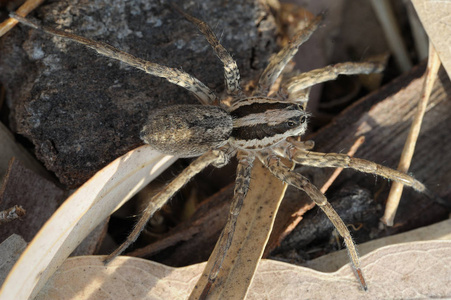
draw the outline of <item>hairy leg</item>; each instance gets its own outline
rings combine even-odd
[[[284,83],[282,88],[286,90],[289,95],[289,99],[294,99],[299,98],[296,94],[305,92],[303,90],[317,84],[336,79],[340,75],[347,75],[366,74],[382,72],[384,70],[384,66],[379,63],[362,62],[358,63],[350,62],[345,63],[341,63],[309,71],[290,78]]]
[[[260,77],[256,91],[253,93],[256,95],[261,95],[266,96],[266,95],[287,64],[297,52],[300,45],[309,39],[310,37],[317,28],[322,19],[321,15],[315,18],[308,26],[299,32],[293,37],[292,41],[288,44],[274,56],[271,59],[268,65]]]
[[[314,185],[309,182],[309,180],[300,174],[293,171],[282,163],[276,155],[270,154],[265,155],[260,155],[259,158],[266,167],[280,180],[298,189],[305,191],[310,198],[320,207],[334,225],[338,232],[343,238],[348,251],[353,268],[364,290],[368,289],[367,288],[360,265],[359,257],[354,243],[347,227],[340,217],[327,200],[327,199]]]
[[[83,45],[94,50],[104,56],[120,61],[145,72],[151,75],[163,78],[174,84],[180,86],[193,93],[200,102],[205,105],[211,105],[217,98],[214,92],[196,78],[178,69],[171,68],[141,59],[122,51],[106,43],[96,41],[67,32],[38,24],[38,23],[22,17],[12,14],[11,17],[14,18],[24,25],[40,30],[52,35],[60,37]]]
[[[411,187],[420,192],[427,192],[426,188],[422,183],[410,176],[402,172],[383,166],[371,161],[351,157],[345,154],[333,153],[325,153],[315,152],[298,149],[295,147],[291,147],[286,150],[285,155],[288,158],[299,164],[309,166],[324,168],[324,167],[341,168],[351,168],[366,173],[378,175],[388,179],[396,181]]]
[[[156,211],[157,211],[181,188],[192,178],[198,173],[211,164],[227,160],[226,154],[221,151],[214,150],[206,153],[201,156],[194,161],[185,169],[170,183],[161,191],[153,197],[139,219],[134,228],[125,241],[112,253],[103,261],[107,264],[117,256],[119,255],[135,241],[144,228],[148,221]]]
[[[217,56],[222,62],[224,66],[224,74],[226,86],[226,90],[228,94],[233,95],[241,95],[240,79],[240,75],[238,67],[235,61],[226,49],[222,46],[214,33],[207,23],[196,18],[186,13],[177,6],[172,4],[172,8],[173,7],[189,21],[196,25],[198,29],[205,37]]]

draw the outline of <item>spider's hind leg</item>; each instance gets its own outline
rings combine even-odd
[[[300,174],[293,171],[282,163],[276,155],[269,153],[265,154],[262,154],[258,156],[264,165],[280,180],[296,188],[304,191],[323,211],[334,225],[338,232],[343,238],[354,270],[364,290],[367,290],[367,286],[361,269],[359,257],[354,243],[347,227],[340,217],[328,201],[326,197],[315,186],[309,182],[309,180]]]
[[[226,90],[228,94],[233,95],[241,95],[240,79],[240,75],[239,70],[237,64],[230,54],[220,43],[213,31],[208,24],[186,13],[177,6],[172,4],[172,7],[185,17],[189,21],[196,25],[198,29],[205,37],[217,56],[222,62],[224,66],[224,74],[226,86]]]

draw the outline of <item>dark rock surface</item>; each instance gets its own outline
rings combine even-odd
[[[196,99],[186,91],[160,78],[156,78],[118,62],[101,56],[77,44],[19,25],[0,40],[0,81],[6,86],[8,105],[11,111],[10,126],[13,131],[25,136],[33,143],[37,157],[55,174],[63,184],[72,187],[80,185],[101,168],[119,156],[140,145],[139,132],[149,113],[156,108],[183,103],[197,103]],[[39,19],[44,24],[107,43],[141,58],[174,68],[180,68],[196,77],[218,94],[223,91],[223,75],[221,62],[216,58],[207,42],[194,26],[169,7],[167,1],[146,0],[126,1],[94,1],[48,1],[30,17]],[[265,6],[257,1],[232,1],[208,0],[201,3],[193,1],[180,1],[179,6],[187,12],[207,22],[237,61],[242,75],[242,83],[255,78],[266,65],[269,55],[276,51],[274,19]]]

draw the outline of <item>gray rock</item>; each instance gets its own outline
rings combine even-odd
[[[48,169],[54,172],[63,184],[72,187],[80,185],[101,168],[119,156],[140,145],[139,132],[149,113],[157,108],[175,104],[197,103],[196,99],[182,88],[175,86],[160,78],[156,78],[118,62],[101,56],[83,46],[19,25],[0,41],[0,79],[6,87],[8,104],[11,111],[10,124],[13,131],[25,136],[34,144],[36,155]],[[32,16],[51,26],[107,43],[141,58],[174,68],[180,68],[196,77],[217,93],[221,93],[224,89],[222,66],[205,39],[194,26],[168,6],[168,1],[146,0],[127,1],[123,0],[106,1],[72,0],[44,4]],[[263,4],[257,1],[237,1],[206,0],[201,2],[181,1],[178,5],[185,11],[207,22],[213,29],[223,44],[237,61],[241,71],[243,84],[256,78],[267,63],[270,54],[276,52],[274,19]]]

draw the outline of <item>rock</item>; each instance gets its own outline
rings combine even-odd
[[[1,40],[0,79],[6,87],[8,104],[11,111],[10,124],[13,131],[26,137],[34,144],[36,156],[67,186],[74,187],[80,185],[105,165],[130,150],[142,144],[138,136],[142,126],[150,112],[157,108],[175,104],[196,103],[196,99],[182,88],[175,86],[160,78],[153,77],[126,65],[104,57],[80,45],[20,25]],[[196,28],[171,8],[166,1],[147,0],[127,1],[93,1],[83,0],[48,3],[41,6],[33,16],[47,25],[110,44],[136,56],[160,64],[175,68],[180,68],[196,77],[219,95],[224,89],[222,66],[205,39]],[[200,4],[194,1],[180,1],[179,6],[185,11],[207,22],[213,29],[223,44],[237,61],[241,72],[243,83],[255,78],[265,66],[270,55],[276,51],[274,19],[263,4],[257,1],[234,1],[207,0]]]

